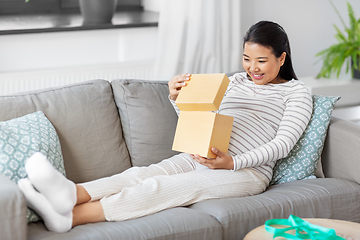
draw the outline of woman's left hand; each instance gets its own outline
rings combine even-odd
[[[233,158],[227,153],[221,151],[214,147],[212,147],[211,150],[216,156],[216,158],[212,159],[205,158],[198,155],[199,154],[191,155],[193,159],[201,164],[206,166],[210,168],[211,169],[233,169],[234,167]]]

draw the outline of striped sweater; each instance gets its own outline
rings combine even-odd
[[[313,107],[311,95],[303,82],[297,80],[293,80],[280,84],[274,84],[256,85],[246,77],[246,73],[238,73],[230,78],[230,83],[218,111],[219,114],[234,116],[234,121],[229,146],[228,152],[233,158],[235,171],[245,168],[252,168],[263,176],[264,180],[270,181],[272,177],[273,168],[277,160],[286,157],[294,146],[303,133],[310,119]],[[179,115],[179,110],[173,100],[171,102]]]

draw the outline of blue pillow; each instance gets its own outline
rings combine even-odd
[[[39,111],[18,118],[2,122],[0,122],[0,173],[1,173],[12,181],[17,183],[19,179],[27,177],[24,166],[25,162],[30,156],[36,152],[41,152],[46,156],[55,168],[65,176],[65,172],[62,153],[59,139],[55,129],[51,123],[46,117],[43,112]],[[27,213],[28,222],[35,222],[41,219],[33,210],[28,208]]]
[[[298,141],[287,157],[284,158],[277,161],[273,171],[273,176],[270,185],[294,181],[304,179],[311,179],[316,178],[315,176],[316,168],[322,152],[328,128],[331,118],[332,111],[336,103],[341,97],[321,96],[313,95],[313,113],[309,123],[303,134]]]

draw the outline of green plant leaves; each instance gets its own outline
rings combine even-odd
[[[336,31],[335,37],[339,43],[331,45],[330,47],[317,53],[315,57],[320,57],[323,61],[323,65],[317,77],[322,77],[329,78],[334,72],[338,78],[342,68],[345,62],[346,64],[346,74],[351,69],[352,77],[354,69],[360,69],[360,63],[359,59],[360,53],[360,18],[356,19],[354,11],[350,3],[347,3],[349,22],[350,27],[347,27],[341,16],[332,1],[330,1],[341,21],[346,31],[342,32],[334,23],[334,27]]]

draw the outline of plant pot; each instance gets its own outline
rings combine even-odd
[[[360,79],[360,68],[356,69],[354,69],[353,78],[356,79]],[[357,59],[358,65],[359,67],[360,63],[359,65],[360,60],[360,56],[359,55]],[[353,68],[353,62],[351,59],[351,65]]]
[[[83,17],[83,25],[103,24],[107,24],[112,22],[112,19],[116,9],[117,3],[118,0],[79,0],[80,8],[81,13]]]
[[[354,76],[352,76],[356,79],[359,79],[360,81],[360,71],[355,69],[354,72]]]

